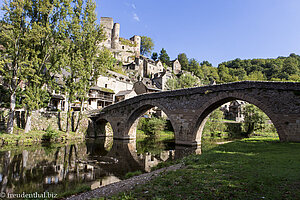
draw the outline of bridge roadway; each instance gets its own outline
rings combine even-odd
[[[101,110],[95,111],[89,115],[91,120],[89,130],[94,134],[100,131],[105,136],[105,125],[108,121],[112,126],[114,139],[134,139],[136,136],[136,130],[139,117],[152,108],[157,107],[163,111],[171,121],[175,134],[175,143],[181,145],[187,145],[192,146],[201,144],[201,139],[203,128],[208,117],[211,112],[223,104],[235,100],[242,100],[255,105],[268,115],[275,127],[281,141],[287,141],[300,142],[300,83],[296,82],[270,82],[245,81],[208,86],[199,87],[153,93],[149,93],[137,96],[106,107]]]

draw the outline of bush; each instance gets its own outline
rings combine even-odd
[[[145,118],[141,118],[140,120],[137,128],[140,130],[144,131],[145,134],[152,136],[157,135],[159,132],[164,130],[166,126],[167,122],[166,119],[160,118],[152,117],[148,119]]]
[[[58,133],[54,131],[51,125],[49,125],[45,131],[46,133],[43,135],[42,140],[46,141],[50,141],[54,138],[57,137]]]
[[[227,128],[226,131],[229,132],[230,136],[233,137],[238,137],[243,135],[242,130],[242,124],[240,123],[228,123],[226,124]]]
[[[141,175],[142,173],[142,171],[138,170],[139,171],[131,172],[126,173],[124,178],[127,179],[132,178],[130,177]]]

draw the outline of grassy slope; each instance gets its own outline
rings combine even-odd
[[[155,179],[148,184],[137,188],[133,191],[119,198],[135,199],[133,198],[142,199],[300,199],[300,144],[292,143],[280,143],[277,139],[257,138],[251,138],[220,145],[201,155],[191,155],[183,160],[187,168],[168,173]]]

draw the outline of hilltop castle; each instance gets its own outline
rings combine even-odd
[[[118,23],[114,23],[112,18],[108,17],[101,17],[100,24],[103,28],[106,38],[101,44],[100,42],[100,46],[103,46],[111,51],[116,59],[124,63],[130,63],[136,60],[135,59],[135,58],[140,56],[140,51],[141,37],[136,35],[135,35],[128,40],[119,36],[120,34],[120,24]]]

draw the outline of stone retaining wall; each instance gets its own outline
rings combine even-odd
[[[66,127],[67,116],[67,112],[56,112],[44,111],[46,112],[40,111],[34,111],[33,113],[32,111],[31,124],[31,130],[45,130],[50,126],[55,130],[65,131]],[[15,116],[15,118],[14,125],[20,128],[25,128],[26,117],[25,112],[26,111],[16,111]],[[6,129],[6,125],[8,110],[6,109],[2,109],[0,113],[0,131]],[[79,130],[79,132],[84,133],[86,133],[89,125],[89,120],[84,114],[83,117],[80,123]],[[77,122],[79,111],[74,111],[76,112],[72,112],[72,129],[75,129]]]

